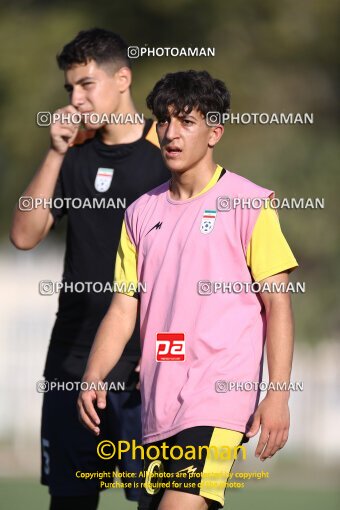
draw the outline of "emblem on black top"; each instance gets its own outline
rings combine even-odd
[[[113,175],[114,173],[114,169],[106,168],[98,168],[97,174],[96,176],[94,185],[96,190],[100,192],[106,192],[110,187],[112,180]]]

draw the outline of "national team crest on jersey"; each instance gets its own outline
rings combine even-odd
[[[205,210],[204,213],[202,220],[201,219],[200,232],[203,234],[208,234],[213,230],[216,218],[217,212],[216,210]]]
[[[113,175],[114,173],[114,169],[106,168],[98,168],[97,174],[96,176],[94,186],[95,184],[95,189],[100,192],[106,192],[109,188],[111,184]]]

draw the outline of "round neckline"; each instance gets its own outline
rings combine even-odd
[[[139,144],[142,143],[150,130],[153,122],[152,119],[145,119],[145,123],[142,135],[140,138],[132,142],[125,143],[111,144],[107,144],[102,141],[100,137],[99,133],[96,133],[93,140],[98,149],[103,150],[108,152],[124,150],[125,149],[132,149]]]
[[[170,197],[170,188],[171,178],[168,182],[168,188],[166,192],[166,198],[168,202],[174,205],[184,205],[195,201],[201,199],[201,198],[206,196],[215,189],[216,185],[230,173],[227,169],[225,169],[220,165],[217,166],[221,167],[221,171],[225,170],[225,173],[222,177],[220,176],[216,183],[211,187],[204,192],[200,192],[200,193],[190,198],[182,200],[175,200]]]

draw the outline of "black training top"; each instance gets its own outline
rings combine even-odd
[[[142,138],[132,143],[113,145],[107,145],[97,136],[69,149],[65,157],[55,191],[55,197],[64,200],[56,200],[52,211],[55,226],[63,215],[68,215],[66,248],[63,278],[64,288],[60,291],[59,308],[50,343],[44,374],[47,379],[55,378],[75,380],[81,378],[97,329],[111,302],[112,294],[109,288],[113,281],[115,261],[125,209],[134,201],[143,194],[169,179],[170,175],[162,160],[158,144],[155,125],[151,120],[147,119]],[[139,334],[139,326],[138,322],[131,339],[125,349],[121,360],[108,379],[120,381],[127,380],[140,355]]]

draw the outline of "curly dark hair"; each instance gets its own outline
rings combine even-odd
[[[107,30],[98,28],[93,28],[88,30],[80,31],[72,41],[65,45],[61,52],[56,56],[59,69],[66,70],[77,64],[87,64],[90,60],[94,60],[98,65],[111,63],[121,67],[130,67],[130,62],[127,53],[128,46],[119,35]]]
[[[206,71],[200,71],[191,70],[167,74],[162,79],[157,82],[153,89],[149,94],[146,101],[148,107],[159,121],[166,119],[169,114],[169,106],[173,109],[172,114],[176,116],[183,113],[188,114],[195,108],[202,113],[205,117],[208,112],[218,112],[221,114],[228,112],[230,107],[230,93],[222,81],[214,78]]]

